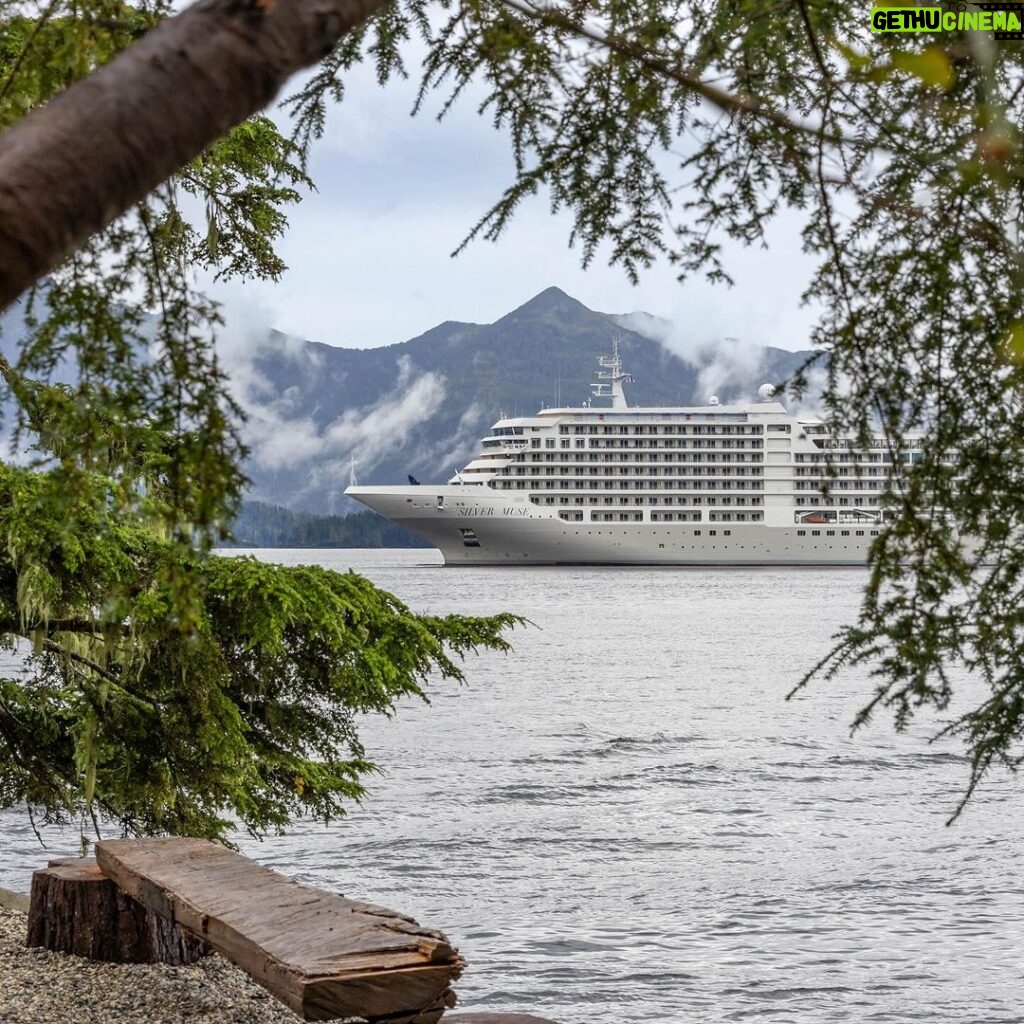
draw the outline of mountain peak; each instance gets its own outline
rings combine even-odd
[[[551,286],[538,294],[500,319],[497,323],[525,319],[574,319],[599,315],[557,287]]]

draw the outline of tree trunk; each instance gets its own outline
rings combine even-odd
[[[8,305],[85,240],[119,216],[233,126],[270,103],[286,80],[295,72],[323,58],[343,34],[386,5],[389,0],[202,0],[182,13],[165,21],[106,65],[17,122],[0,139],[0,310]]]
[[[181,965],[193,963],[209,951],[206,944],[191,934],[143,907],[103,875],[93,858],[54,860],[47,868],[33,873],[26,945],[69,953],[94,960],[128,963],[162,963]]]

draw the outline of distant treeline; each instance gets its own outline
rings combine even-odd
[[[320,516],[259,501],[244,501],[233,528],[234,540],[230,546],[242,547],[357,548],[420,548],[431,546],[402,527],[369,510],[342,516]]]

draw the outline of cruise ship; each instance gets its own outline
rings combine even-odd
[[[706,405],[688,408],[629,407],[623,386],[633,381],[624,371],[616,344],[611,356],[601,357],[590,404],[575,408],[544,408],[532,417],[500,418],[482,440],[479,455],[444,485],[349,486],[345,493],[439,548],[447,565],[865,565],[871,544],[887,522],[886,500],[903,465],[921,460],[920,438],[904,438],[899,451],[882,435],[863,445],[829,433],[820,419],[792,415],[777,401],[771,384],[760,387],[757,402],[728,405],[711,396]]]

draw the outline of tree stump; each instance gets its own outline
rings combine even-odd
[[[122,891],[114,882],[104,876],[93,858],[71,858],[51,861],[47,868],[34,872],[32,880],[26,945],[72,954],[94,960],[127,963],[164,963],[174,965],[192,964],[210,951],[207,945],[189,932],[151,912]]]

